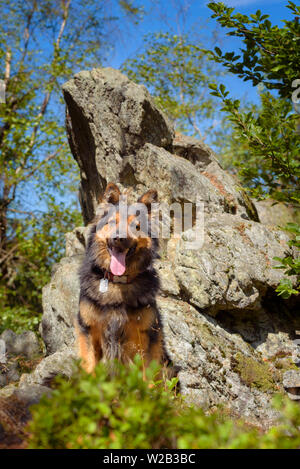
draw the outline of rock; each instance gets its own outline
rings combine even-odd
[[[119,171],[123,156],[134,152],[147,142],[165,148],[170,148],[172,144],[173,129],[161,112],[156,108],[150,95],[144,86],[135,84],[120,72],[109,68],[104,69],[94,69],[89,72],[81,72],[75,75],[73,79],[64,84],[63,91],[68,111],[67,122],[69,141],[72,152],[78,163],[81,173],[81,201],[85,222],[90,221],[94,214],[98,198],[105,188],[106,182],[118,180]]]
[[[21,334],[17,334],[12,331],[8,329],[1,334],[0,338],[5,342],[6,350],[7,354],[16,356],[19,355],[23,355],[29,359],[36,357],[40,352],[40,347],[38,339],[34,332],[30,331],[26,331]]]
[[[17,388],[16,384],[12,384],[12,383],[8,385],[7,385],[1,389],[0,390],[0,399],[3,398],[7,398],[13,395]]]
[[[207,210],[223,211],[242,214],[247,218],[257,219],[256,209],[235,180],[222,169],[212,151],[206,146],[191,138],[177,135],[174,140],[174,130],[164,115],[155,107],[152,99],[145,87],[129,81],[127,77],[115,69],[95,69],[90,72],[81,72],[63,86],[64,97],[67,105],[67,124],[70,146],[81,172],[81,202],[85,222],[89,222],[94,216],[97,203],[108,181],[119,181],[123,187],[132,187],[140,193],[146,188],[153,187],[157,188],[160,199],[166,202],[194,202],[197,196],[204,201]]]
[[[216,156],[212,150],[205,144],[199,140],[193,137],[187,136],[176,132],[175,136],[173,140],[173,150],[175,154],[184,158],[188,160],[200,171],[204,171],[210,164],[214,163],[218,163]]]
[[[7,373],[6,372],[7,383],[16,382],[18,381],[20,377],[18,369],[18,363],[15,362],[10,365],[10,366]]]
[[[210,408],[221,402],[248,421],[254,423],[257,417],[267,426],[276,420],[277,413],[273,411],[270,404],[272,393],[280,387],[279,377],[269,369],[268,365],[263,362],[259,353],[252,350],[247,343],[237,334],[232,334],[221,327],[215,320],[204,314],[200,314],[197,310],[187,303],[180,300],[160,297],[158,304],[162,315],[167,349],[173,362],[180,370],[178,375],[181,386],[181,393],[186,396],[186,401],[206,408]],[[249,371],[249,379],[245,377]]]
[[[210,409],[221,403],[229,407],[234,415],[242,416],[249,422],[266,427],[275,422],[278,415],[271,407],[272,394],[283,389],[282,382],[284,372],[295,368],[293,360],[299,352],[294,342],[295,330],[300,330],[297,300],[292,304],[276,296],[275,290],[283,275],[283,271],[274,269],[274,256],[282,257],[292,253],[287,243],[288,236],[274,227],[260,223],[255,206],[236,179],[223,170],[211,149],[192,138],[174,134],[172,127],[163,114],[157,110],[146,89],[129,81],[123,74],[110,68],[77,73],[63,88],[67,109],[67,127],[70,145],[81,172],[81,202],[85,223],[89,222],[95,213],[98,201],[107,182],[117,182],[121,189],[131,189],[133,197],[150,188],[157,188],[161,203],[195,204],[198,199],[204,203],[203,242],[195,249],[186,246],[199,228],[196,223],[178,239],[174,237],[162,241],[161,258],[155,263],[161,278],[162,288],[158,303],[163,317],[166,348],[179,372],[182,391],[188,402]],[[73,319],[78,310],[79,287],[78,272],[84,251],[89,228],[81,227],[66,236],[66,256],[53,270],[51,282],[43,290],[43,314],[41,331],[49,356],[41,362],[33,373],[21,376],[20,387],[32,385],[45,386],[58,371],[70,377],[74,355]]]
[[[66,233],[65,237],[66,239],[66,256],[69,257],[73,256],[82,255],[84,254],[87,240],[86,238],[87,234],[87,230],[83,227],[77,227],[70,233]]]
[[[282,277],[282,272],[273,268],[277,263],[272,259],[276,256],[284,257],[287,247],[288,236],[280,231],[271,231],[261,224],[252,221],[248,221],[229,214],[219,214],[205,217],[204,232],[204,242],[201,249],[186,249],[183,241],[178,241],[172,260],[172,269],[184,298],[193,305],[202,309],[214,315],[220,310],[244,309],[255,310],[261,309],[261,302],[269,288],[275,289]]]
[[[79,287],[78,270],[83,257],[79,255],[63,259],[57,267],[50,283],[43,288],[43,314],[40,331],[46,346],[47,354],[51,354],[58,350],[63,346],[72,344],[74,340],[73,327],[74,315],[78,312],[79,296]]]
[[[36,404],[40,401],[41,397],[45,395],[49,397],[51,396],[51,391],[49,387],[41,385],[29,385],[25,386],[20,387],[15,390],[14,395],[15,396],[29,407],[32,405]]]
[[[0,364],[5,364],[7,360],[6,353],[6,345],[4,340],[2,339],[0,339]]]
[[[230,213],[239,214],[244,218],[258,221],[258,214],[254,203],[249,198],[237,179],[223,170],[214,152],[204,143],[194,138],[177,133],[173,142],[173,149],[174,153],[186,159],[191,162],[194,168],[207,178],[214,187],[225,199],[227,206],[225,206]]]
[[[284,373],[283,378],[283,385],[288,394],[288,395],[291,399],[296,401],[300,401],[300,370],[289,370]]]
[[[6,365],[0,365],[0,388],[6,386],[11,383],[17,382],[18,381],[20,376],[19,374],[19,370],[18,363],[16,362],[11,362]]]
[[[283,203],[278,203],[277,201],[270,199],[258,201],[252,200],[255,206],[258,213],[259,219],[263,224],[276,226],[283,227],[288,223],[300,223],[300,218],[299,213],[296,209],[291,206],[287,205]]]
[[[157,270],[160,278],[162,291],[165,295],[178,296],[180,293],[179,285],[174,274],[173,269],[172,263],[167,261],[155,261],[155,267]]]
[[[50,387],[53,380],[57,375],[61,375],[68,378],[72,375],[73,369],[73,363],[76,358],[76,354],[73,347],[66,347],[52,354],[41,361],[33,372],[29,374],[23,374],[19,382],[19,388],[23,389],[22,388],[35,385],[42,386]]]

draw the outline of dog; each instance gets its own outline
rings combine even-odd
[[[121,194],[119,188],[114,183],[108,183],[101,202],[101,211],[92,222],[84,260],[80,270],[80,292],[79,311],[75,325],[79,355],[83,367],[88,373],[92,373],[98,361],[110,362],[115,359],[125,364],[131,363],[137,353],[141,356],[146,368],[153,359],[162,365],[168,366],[170,362],[165,349],[161,317],[156,304],[156,297],[160,287],[159,278],[152,262],[158,257],[158,239],[150,236],[151,230],[151,204],[157,203],[157,190],[150,190],[138,199],[138,204],[144,204],[146,211],[148,232],[139,231],[141,222],[136,215],[128,215],[125,225],[126,237],[120,237],[113,231],[120,224],[120,208]]]

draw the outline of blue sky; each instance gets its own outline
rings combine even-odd
[[[186,6],[185,13],[178,11],[178,0],[134,0],[134,4],[144,5],[145,17],[137,26],[124,21],[122,34],[115,34],[114,52],[109,55],[104,65],[119,68],[126,59],[135,57],[144,47],[143,37],[148,33],[161,31],[177,33],[182,32],[199,38],[204,46],[211,49],[217,45],[223,50],[237,50],[240,45],[239,39],[225,37],[226,29],[218,27],[216,20],[211,18],[212,11],[207,7],[207,0],[180,0],[180,3]],[[280,24],[282,19],[291,19],[292,15],[286,7],[287,1],[283,0],[227,0],[228,5],[236,7],[236,11],[247,14],[255,13],[259,8],[263,14],[269,14],[272,23]],[[243,99],[249,101],[257,101],[257,92],[249,82],[244,83],[240,79],[233,76],[226,76],[222,80],[230,92],[230,96],[236,99]],[[32,205],[32,199],[42,209],[42,202],[37,199],[33,191],[28,191],[29,205]],[[110,12],[118,17],[120,12],[115,1]],[[218,33],[217,41],[212,40],[212,33],[217,27]],[[65,200],[57,194],[57,201]],[[60,112],[63,120],[64,113]]]
[[[222,50],[238,50],[241,43],[238,38],[226,38],[226,29],[219,27],[215,19],[211,18],[212,11],[207,6],[208,1],[202,0],[188,0],[181,2],[186,4],[185,18],[177,11],[178,7],[176,0],[157,0],[157,6],[152,6],[155,1],[148,0],[140,2],[145,8],[146,13],[144,20],[137,26],[126,27],[126,34],[120,41],[113,55],[108,60],[107,65],[117,68],[119,68],[128,57],[132,58],[143,49],[143,36],[149,33],[160,31],[169,31],[173,29],[174,33],[181,31],[191,34],[196,34],[207,48],[211,48],[219,45]],[[280,25],[284,19],[291,19],[292,15],[286,6],[287,0],[228,0],[224,3],[230,6],[235,7],[236,11],[248,15],[255,12],[259,9],[265,14],[269,14],[271,22]],[[236,99],[242,97],[247,100],[256,101],[258,95],[249,82],[245,83],[238,78],[231,76],[221,80],[232,92]],[[217,29],[218,33],[218,41],[212,41],[212,32]]]

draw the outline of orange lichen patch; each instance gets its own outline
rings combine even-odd
[[[264,257],[266,261],[267,266],[269,267],[271,266],[271,262],[269,258],[265,252],[261,250],[260,251],[260,252]]]
[[[184,139],[183,136],[184,138],[183,134],[179,133],[180,132],[175,132],[175,137],[174,141],[181,141]]]
[[[249,237],[245,232],[246,225],[243,223],[239,223],[239,224],[234,227],[239,231],[239,232],[242,237],[245,241],[246,243],[252,246],[253,246],[253,242],[252,241]]]
[[[210,180],[210,181],[214,186],[221,194],[225,199],[232,212],[235,213],[237,209],[237,204],[235,198],[227,191],[226,190],[222,184],[215,175],[212,174],[208,172],[204,171],[202,174]]]

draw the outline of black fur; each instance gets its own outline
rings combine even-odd
[[[89,331],[90,331],[90,327],[84,322],[81,316],[80,312],[78,312],[77,319],[77,321],[81,331],[86,335],[88,335]]]

